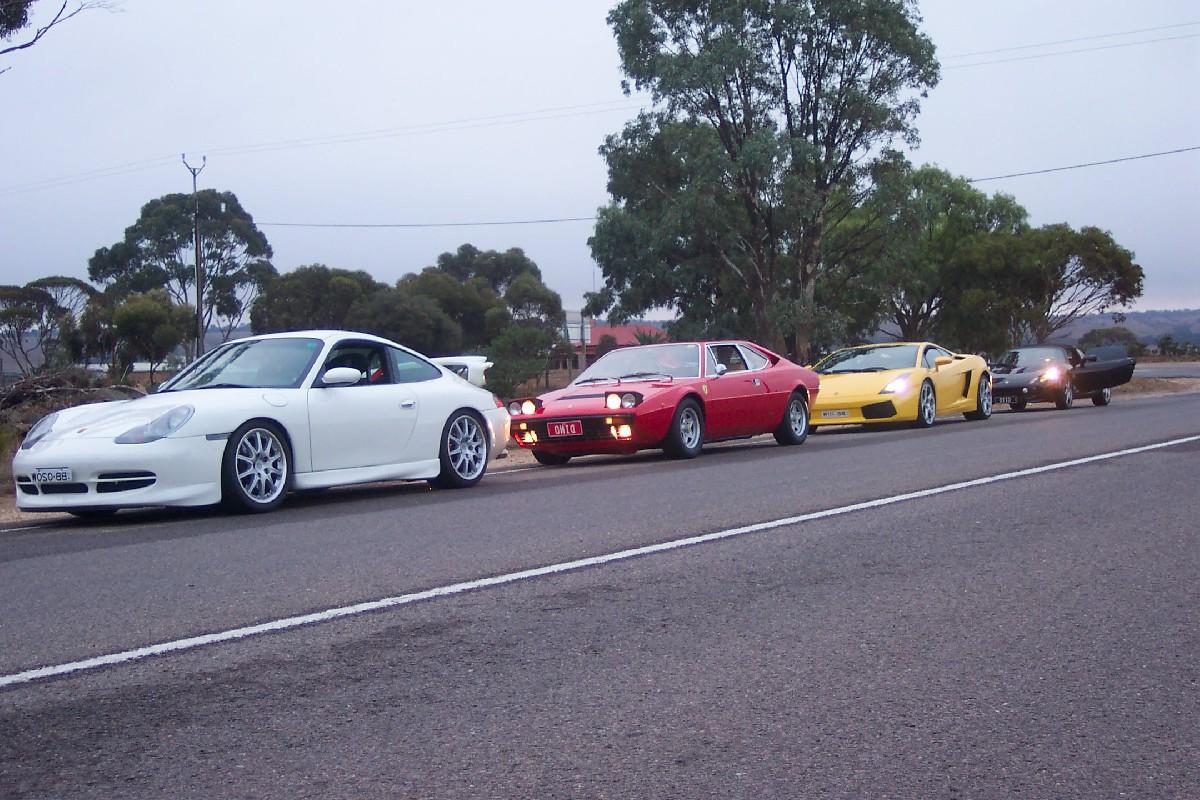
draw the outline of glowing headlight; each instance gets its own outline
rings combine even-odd
[[[621,408],[622,404],[622,399],[621,395],[615,394],[606,394],[605,404],[608,409],[615,410]]]
[[[1041,380],[1052,382],[1058,381],[1061,377],[1061,371],[1056,367],[1050,367],[1045,371],[1041,377]]]
[[[535,413],[536,407],[534,401],[530,400],[526,400],[521,403],[521,413],[528,415]]]
[[[182,405],[174,408],[161,415],[150,423],[132,428],[115,438],[115,443],[124,444],[149,443],[166,437],[183,426],[194,415],[194,407],[190,405]]]
[[[891,381],[881,390],[880,394],[901,393],[907,390],[908,386],[908,375],[906,374],[898,377]]]
[[[40,419],[29,431],[21,445],[21,449],[29,449],[40,440],[46,436],[52,430],[54,423],[59,416],[58,412],[54,412]]]

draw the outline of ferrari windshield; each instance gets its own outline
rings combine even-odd
[[[667,344],[617,349],[605,355],[574,380],[576,384],[613,380],[663,377],[672,378],[699,378],[699,346],[695,344]]]
[[[862,372],[874,372],[908,368],[916,366],[918,345],[879,345],[835,351],[817,364],[814,369],[818,374],[836,374]]]
[[[297,337],[293,338],[261,339],[231,342],[207,354],[184,370],[181,374],[161,388],[159,392],[225,388],[298,388],[322,349],[322,341],[311,338]]]
[[[1032,347],[1010,350],[998,363],[1002,366],[1010,368],[1031,368],[1052,365],[1061,365],[1066,363],[1064,351],[1056,347]]]

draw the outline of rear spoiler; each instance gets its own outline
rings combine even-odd
[[[432,361],[450,370],[460,377],[481,388],[485,382],[485,374],[487,369],[493,366],[493,362],[487,360],[486,356],[464,355],[465,356],[441,357],[433,358]]]

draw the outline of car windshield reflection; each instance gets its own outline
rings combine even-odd
[[[239,388],[298,388],[304,380],[322,347],[321,340],[305,337],[237,341],[227,344],[202,357],[161,388],[159,393],[202,389]]]
[[[699,378],[699,346],[695,344],[667,344],[628,348],[611,351],[582,373],[573,383],[577,385],[609,381],[664,378]]]
[[[882,346],[846,349],[834,352],[818,363],[813,369],[820,374],[833,374],[886,371],[896,369],[913,368],[916,363],[918,346],[914,345],[880,345]]]

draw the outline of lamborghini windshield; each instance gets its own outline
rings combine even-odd
[[[817,364],[813,369],[818,373],[827,375],[862,372],[877,372],[915,367],[917,360],[918,345],[879,345],[835,351]]]
[[[699,346],[695,344],[668,344],[625,348],[618,349],[607,353],[581,374],[573,383],[577,384],[662,377],[667,378],[699,378]]]

